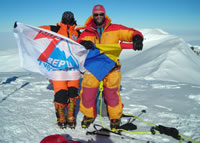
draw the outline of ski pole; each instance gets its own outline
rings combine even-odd
[[[137,116],[139,117],[144,113],[146,113],[146,110],[142,110],[140,114]],[[137,119],[135,116],[134,120],[133,118],[131,122],[131,119],[129,120],[131,124],[133,122]]]
[[[125,113],[126,114],[122,114],[122,117],[134,117],[134,119],[132,119],[132,122],[130,118],[129,121],[131,123],[137,119],[136,116]],[[137,117],[139,117],[143,114],[146,113],[146,110],[142,110],[138,115]]]

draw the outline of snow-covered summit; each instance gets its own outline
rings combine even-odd
[[[122,75],[126,77],[160,80],[179,81],[183,82],[196,84],[200,85],[200,57],[195,54],[191,49],[188,43],[187,43],[182,39],[176,36],[168,34],[157,29],[153,30],[154,29],[145,29],[141,31],[144,35],[145,40],[144,41],[144,48],[142,52],[134,52],[136,51],[130,52],[129,50],[125,51],[125,49],[120,56],[121,61],[122,65]]]
[[[170,34],[165,31],[161,29],[157,28],[155,29],[141,29],[142,33],[145,35],[165,35]]]

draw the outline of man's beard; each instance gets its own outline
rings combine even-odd
[[[104,19],[100,22],[99,22],[96,20],[94,20],[94,23],[98,26],[102,26],[103,25],[105,21],[105,16]]]

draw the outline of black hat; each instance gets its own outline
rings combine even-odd
[[[67,11],[63,13],[62,18],[62,23],[65,24],[70,25],[74,25],[76,22],[74,18],[74,14],[72,12],[68,11]]]

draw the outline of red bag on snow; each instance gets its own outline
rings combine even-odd
[[[77,141],[68,142],[66,138],[58,134],[54,135],[50,135],[44,138],[40,143],[81,143]]]
[[[65,138],[62,136],[58,134],[54,135],[51,135],[44,138],[40,143],[69,143],[66,138]]]

